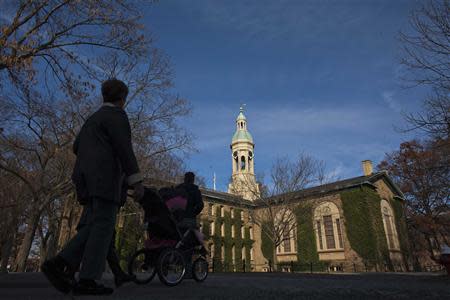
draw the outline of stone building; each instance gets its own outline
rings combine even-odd
[[[275,201],[277,197],[289,196],[288,207],[280,207],[273,203],[277,210],[289,210],[295,223],[292,230],[286,232],[280,245],[274,249],[272,239],[268,238],[261,222],[255,222],[255,216],[267,209],[258,196],[259,188],[255,178],[254,159],[254,141],[247,127],[247,121],[242,108],[236,120],[236,131],[232,138],[231,149],[232,179],[227,193],[203,188],[202,193],[206,204],[199,219],[215,269],[227,271],[245,270],[266,271],[271,266],[282,270],[315,268],[320,265],[323,270],[337,271],[404,270],[409,267],[409,248],[403,211],[404,203],[403,194],[385,172],[373,173],[371,161],[363,161],[363,175],[319,186],[312,187],[284,195],[280,195],[264,200],[265,204]],[[274,260],[273,253],[275,253],[276,266],[272,266]],[[284,200],[282,205],[287,206]]]

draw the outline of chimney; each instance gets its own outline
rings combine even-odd
[[[364,176],[368,176],[372,175],[373,171],[372,162],[371,160],[364,160],[363,162],[362,160],[362,165]]]

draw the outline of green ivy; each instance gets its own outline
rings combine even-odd
[[[366,263],[371,264],[375,263],[380,267],[386,264],[391,265],[381,213],[381,197],[372,189],[366,186],[341,192],[341,197],[346,225],[347,236],[352,247]]]
[[[268,221],[261,224],[261,250],[263,255],[266,259],[268,261],[272,261],[275,248],[274,245],[273,241],[268,234],[271,223]]]
[[[294,209],[294,214],[295,214],[298,226],[297,229],[297,255],[299,264],[305,264],[312,263],[317,264],[319,261],[319,256],[317,250],[315,232],[313,227],[313,223],[312,208],[311,204],[302,203]]]
[[[236,271],[242,271],[242,247],[245,247],[245,251],[247,259],[246,262],[246,269],[249,270],[250,264],[250,250],[254,242],[254,241],[250,239],[249,227],[245,226],[244,240],[242,239],[240,229],[243,223],[240,217],[241,209],[235,209],[235,217],[231,218],[231,212],[225,212],[223,217],[220,216],[220,207],[216,207],[214,221],[215,225],[214,236],[209,236],[209,221],[204,219],[203,226],[203,233],[208,233],[206,236],[213,242],[215,248],[213,257],[214,269],[217,272],[230,272],[234,270],[232,257],[233,259],[232,247],[235,246],[235,258],[236,266],[235,264]],[[224,257],[223,262],[220,254],[222,245],[224,246]],[[236,233],[234,239],[232,236],[232,225],[235,226]],[[224,226],[224,237],[221,236],[221,229],[222,223]],[[205,228],[206,223],[208,228]]]

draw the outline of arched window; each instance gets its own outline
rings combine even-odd
[[[249,152],[248,157],[248,170],[251,171],[252,171],[252,166],[253,154],[250,150]]]
[[[316,234],[317,246],[318,251],[334,250],[339,250],[343,249],[342,224],[340,215],[338,207],[334,203],[330,202],[324,202],[315,208],[314,213],[314,223],[313,223]]]
[[[239,160],[237,151],[236,150],[233,154],[233,158],[235,166],[235,170],[238,171],[239,169]]]
[[[398,250],[399,248],[399,244],[397,232],[394,219],[394,215],[391,207],[388,201],[387,201],[383,199],[381,202],[381,210],[383,222],[383,224],[386,236],[388,247],[390,249],[394,250]]]
[[[241,170],[245,170],[246,167],[245,156],[241,156]]]
[[[275,231],[281,243],[278,246],[276,250],[277,254],[282,254],[293,253],[295,252],[296,234],[296,228],[297,224],[295,216],[290,209],[284,209],[279,210],[275,216]]]

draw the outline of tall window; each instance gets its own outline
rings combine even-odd
[[[253,227],[249,227],[250,240],[251,238],[253,240],[254,237],[253,232]]]
[[[323,220],[324,224],[326,241],[326,245],[328,249],[334,249],[336,248],[335,243],[334,234],[332,216],[330,215],[326,215],[328,216],[323,216]]]
[[[235,225],[233,224],[231,228],[232,233],[231,231],[232,237],[233,238],[234,238],[236,233],[235,232]]]
[[[244,219],[244,213],[242,210],[240,213],[240,217],[243,222]]]
[[[322,233],[321,226],[321,222],[322,221],[318,220],[316,222],[317,227],[317,231],[319,244],[319,249],[322,250],[323,248]]]
[[[225,210],[223,206],[220,206],[220,216],[223,217],[224,217],[224,214]]]
[[[340,220],[338,217],[336,220],[336,225],[338,233],[338,236],[339,248],[343,248],[343,241],[341,227]]]
[[[386,236],[387,243],[389,249],[394,249],[398,250],[399,248],[399,244],[397,232],[395,224],[395,221],[392,209],[388,201],[387,201],[383,199],[381,202],[381,210],[384,228]]]
[[[241,238],[245,238],[245,230],[244,226],[241,226]]]
[[[295,245],[296,241],[295,236],[296,227],[297,225],[295,216],[290,209],[280,209],[275,216],[275,229],[277,234],[281,235],[282,240],[280,244],[277,248],[277,254],[290,254],[295,252]]]
[[[241,156],[241,170],[245,170],[245,164],[246,166],[245,160],[245,156]]]
[[[284,252],[291,252],[291,244],[290,233],[288,228],[285,228],[284,232],[283,233],[283,244]]]
[[[215,251],[214,247],[214,244],[209,244],[209,252],[211,259],[214,258],[214,249]]]
[[[213,212],[212,214],[213,208],[213,204],[209,204],[208,207],[208,215],[211,216],[212,216]]]
[[[232,208],[230,208],[230,212],[231,218],[234,218],[234,209]]]
[[[215,215],[215,211],[214,206],[213,204],[210,204],[211,214],[211,216],[214,216]]]
[[[314,222],[316,230],[317,249],[321,251],[332,250],[343,250],[343,245],[342,226],[340,214],[338,207],[332,202],[324,202],[316,207],[314,211]]]
[[[211,221],[210,224],[210,236],[213,236],[215,233],[215,225],[214,221]]]
[[[254,259],[254,252],[253,247],[251,247],[250,252],[250,260],[253,261]]]
[[[236,256],[235,249],[236,251],[235,246],[235,245],[232,245],[232,263],[235,264],[236,262]]]
[[[223,222],[221,225],[221,236],[224,237],[225,235],[225,225]]]
[[[246,259],[245,247],[243,246],[241,250],[241,255],[242,259]]]

